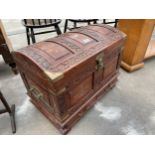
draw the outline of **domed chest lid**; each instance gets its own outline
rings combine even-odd
[[[83,27],[61,35],[57,37],[46,40],[27,47],[19,50],[18,52],[23,55],[32,60],[41,68],[44,70],[47,70],[53,72],[64,72],[71,69],[73,67],[89,58],[105,49],[111,45],[123,39],[125,35],[116,29],[106,25],[100,24],[96,24],[98,25],[94,25]]]

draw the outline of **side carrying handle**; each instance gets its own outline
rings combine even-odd
[[[51,107],[47,101],[45,100],[44,96],[40,91],[39,89],[34,86],[31,86],[31,88],[29,90],[34,96],[37,100],[39,100],[45,104],[48,108],[48,110],[52,111]]]
[[[43,95],[38,89],[33,86],[30,88],[30,92],[38,99],[40,99],[44,96]]]

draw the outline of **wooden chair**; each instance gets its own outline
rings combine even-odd
[[[9,39],[10,38],[8,38],[3,25],[1,19],[0,22],[0,53],[2,56],[6,64],[10,64],[9,65],[12,69],[15,74],[17,73],[16,65],[14,60],[11,54],[11,53],[13,50],[12,44],[11,43]]]
[[[1,91],[0,92],[0,99],[2,102],[5,108],[6,109],[2,109],[0,110],[0,114],[2,114],[8,112],[10,116],[12,128],[12,132],[15,133],[16,133],[16,129],[15,116],[15,105],[12,105],[10,109],[10,107],[3,95]]]
[[[26,28],[26,32],[28,45],[30,45],[30,38],[32,39],[32,43],[35,43],[36,42],[35,35],[38,35],[52,32],[56,32],[58,35],[61,34],[61,29],[60,31],[59,25],[61,21],[60,19],[25,19],[23,20],[22,21],[23,24]],[[34,29],[48,28],[46,27],[48,27],[53,27],[54,29],[55,30],[48,31],[46,30],[47,31],[37,32],[35,34]]]
[[[108,19],[103,19],[103,24],[114,24],[115,29],[117,27],[118,19],[116,19],[108,21]]]
[[[93,23],[94,24],[96,24],[98,19],[66,19],[64,29],[64,34],[67,30],[71,30],[75,28],[78,28],[77,24],[80,23],[85,23],[89,25]],[[71,22],[73,23],[73,27],[71,27],[73,28],[69,27],[68,23]]]

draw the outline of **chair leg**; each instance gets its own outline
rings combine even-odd
[[[10,117],[11,121],[12,131],[14,133],[16,133],[16,129],[15,116],[15,104],[11,106],[11,110]]]
[[[16,133],[16,129],[15,116],[15,105],[12,105],[10,109],[10,107],[6,100],[0,90],[0,98],[5,108],[5,109],[0,111],[0,115],[2,113],[8,112],[10,115],[12,129],[13,134],[14,133]]]
[[[97,24],[97,20],[94,20],[94,24]]]
[[[64,31],[64,34],[67,30],[68,24],[68,20],[66,18],[65,22]]]
[[[31,28],[31,34],[32,42],[33,44],[37,42],[36,41],[33,28]]]
[[[11,68],[14,74],[18,74],[18,71],[15,63],[10,63],[9,65]]]
[[[57,35],[63,34],[62,33],[60,29],[58,24],[55,25],[55,29],[57,33]]]
[[[0,98],[7,112],[11,113],[11,109],[9,105],[3,95],[1,91],[0,92]]]
[[[74,24],[74,30],[77,26],[77,23],[76,22],[72,23]]]
[[[115,23],[114,27],[117,28],[118,20],[117,18],[115,21]]]
[[[30,45],[30,39],[29,32],[29,28],[26,28],[27,41],[28,45]]]

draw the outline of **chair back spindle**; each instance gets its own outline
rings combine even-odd
[[[30,44],[30,37],[32,41],[32,43],[35,43],[36,42],[35,35],[43,34],[52,32],[56,32],[58,36],[60,33],[61,35],[61,29],[60,31],[59,25],[61,21],[60,19],[26,19],[22,20],[23,24],[26,28],[27,40],[29,46]],[[34,32],[34,29],[45,28],[47,27],[52,27],[55,29],[50,31],[48,30],[49,31],[45,30],[47,31],[38,32]]]

